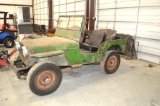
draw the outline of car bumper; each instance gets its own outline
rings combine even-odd
[[[26,77],[30,68],[31,67],[22,67],[21,62],[22,61],[16,61],[18,60],[14,61],[9,60],[10,66],[15,73],[18,79],[26,79]],[[20,66],[21,66],[21,67],[20,68]]]

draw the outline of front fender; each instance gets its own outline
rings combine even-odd
[[[50,51],[52,52],[48,52],[38,53],[31,54],[28,56],[33,57],[39,57],[39,58],[43,57],[47,57],[59,55],[65,53],[62,51]]]
[[[15,35],[9,32],[2,32],[4,33],[0,34],[0,40],[3,40],[7,37],[11,37],[10,38],[16,39]]]
[[[50,61],[59,66],[69,66],[69,63],[67,59],[66,60],[66,56],[65,56],[63,51],[52,51],[52,52],[38,53],[34,54],[30,54],[29,57],[29,66],[35,65],[34,64],[39,62]]]

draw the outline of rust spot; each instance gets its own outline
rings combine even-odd
[[[152,68],[154,66],[151,64],[149,64],[148,67]]]

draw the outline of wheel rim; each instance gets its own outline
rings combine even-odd
[[[13,41],[12,40],[8,40],[7,39],[6,44],[8,47],[12,47],[13,45]]]
[[[47,90],[53,87],[55,83],[57,78],[55,77],[57,77],[55,72],[51,70],[46,70],[42,72],[37,75],[36,78],[35,83],[38,89],[43,90]]]
[[[117,63],[118,60],[117,60],[116,56],[112,56],[108,59],[107,66],[110,72],[112,72],[112,70],[116,67]]]

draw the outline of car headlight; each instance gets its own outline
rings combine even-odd
[[[28,52],[25,46],[23,46],[22,49],[24,57],[26,57],[28,54]]]
[[[19,52],[20,48],[20,43],[19,42],[15,42],[16,46],[16,48]]]

